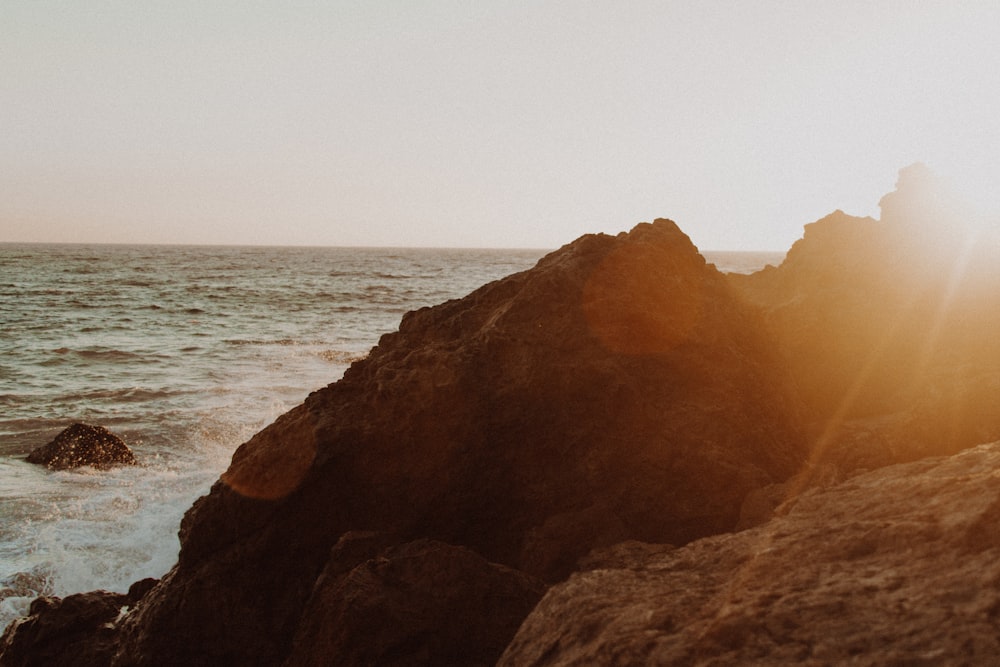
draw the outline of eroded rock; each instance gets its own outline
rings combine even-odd
[[[134,454],[121,438],[102,427],[80,423],[75,423],[61,432],[49,443],[32,451],[27,458],[28,462],[44,465],[52,469],[66,469],[87,466],[102,469],[125,465],[134,465],[136,461]]]
[[[1000,489],[995,482],[1000,465],[1000,442],[970,449],[949,458],[933,458],[858,475],[839,485],[811,490],[783,507],[785,513],[768,524],[747,531],[702,539],[680,548],[656,547],[632,551],[633,560],[577,574],[551,589],[522,626],[499,665],[663,664],[762,665],[813,664],[992,664],[1000,653]]]
[[[117,648],[117,621],[130,605],[134,605],[156,585],[156,579],[144,579],[132,585],[127,594],[99,591],[70,595],[63,598],[48,596],[36,598],[31,604],[28,616],[11,622],[0,638],[0,663],[5,667],[104,667],[110,664]]]
[[[289,655],[307,603],[337,541],[345,532],[361,530],[395,534],[403,542],[422,537],[473,550],[487,560],[549,581],[566,577],[589,550],[630,539],[681,543],[734,528],[746,493],[791,477],[805,460],[797,401],[755,310],[742,304],[728,284],[672,222],[663,219],[616,236],[588,235],[542,259],[535,268],[486,285],[464,298],[406,314],[400,326],[334,384],[318,392],[239,448],[222,480],[184,516],[179,564],[127,622],[123,657],[145,665],[153,658],[187,664],[276,664]],[[447,625],[427,633],[450,633]]]

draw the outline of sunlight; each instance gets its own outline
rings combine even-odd
[[[982,235],[995,237],[1000,230],[1000,172],[980,164],[976,169],[966,169],[952,176],[952,189],[960,200],[967,203],[972,224],[975,230]]]
[[[987,211],[996,206],[996,192],[982,185],[977,189],[955,187],[951,180],[938,176],[923,163],[918,162],[900,170],[895,190],[880,199],[881,221],[889,248],[894,249],[900,264],[909,268],[903,278],[910,277],[915,286],[929,279],[954,279],[957,267],[995,253],[998,246],[1000,217]]]
[[[860,336],[866,343],[858,348],[860,355],[840,359],[854,369],[814,436],[807,467],[787,488],[787,498],[793,498],[810,486],[832,448],[840,446],[851,421],[864,414],[874,386],[900,420],[902,439],[893,446],[907,448],[906,424],[917,424],[936,433],[941,448],[960,438],[959,429],[944,422],[953,421],[969,401],[979,400],[971,394],[956,394],[949,398],[951,409],[936,413],[926,408],[940,404],[942,392],[951,391],[939,383],[942,371],[957,364],[976,369],[995,362],[988,352],[997,324],[997,313],[990,306],[1000,280],[996,219],[980,214],[950,183],[919,162],[901,170],[895,190],[880,199],[881,217],[876,234],[867,240],[868,265],[876,268],[865,288],[881,304],[878,311],[859,309],[855,326],[880,318],[880,325]]]

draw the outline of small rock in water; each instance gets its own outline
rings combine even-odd
[[[122,439],[103,427],[77,423],[64,430],[48,444],[33,451],[27,457],[28,462],[44,465],[52,469],[66,469],[84,466],[90,466],[101,469],[122,465],[134,465],[136,461],[134,454]]]

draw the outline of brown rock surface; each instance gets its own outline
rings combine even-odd
[[[490,563],[470,550],[425,539],[393,547],[350,567],[357,556],[356,539],[353,545],[337,547],[311,595],[285,665],[291,667],[338,665],[494,665],[524,619],[545,592],[545,586],[540,581],[510,568]],[[377,537],[362,536],[362,542],[377,542]]]
[[[99,591],[70,595],[64,598],[49,596],[36,598],[31,605],[28,616],[10,623],[0,639],[0,664],[6,667],[102,667],[109,664],[117,648],[117,621],[122,612],[139,601],[155,584],[155,580],[147,579],[134,583],[127,594]]]
[[[677,549],[631,549],[632,561],[623,561],[621,552],[610,559],[607,568],[580,573],[552,588],[522,626],[499,664],[504,665],[591,665],[595,664],[726,665],[846,664],[859,665],[994,665],[1000,650],[1000,572],[1000,442],[972,448],[948,458],[931,458],[858,475],[839,485],[809,491],[783,508],[783,514],[764,526],[737,533],[706,538]]]
[[[567,576],[581,554],[626,539],[683,542],[734,528],[746,493],[790,477],[804,458],[796,401],[755,312],[741,304],[722,275],[709,266],[674,223],[661,219],[616,236],[588,235],[542,259],[533,269],[484,286],[463,299],[406,314],[397,333],[385,335],[368,358],[352,365],[342,380],[318,392],[238,449],[228,473],[187,513],[181,528],[182,549],[177,566],[126,621],[120,664],[277,664],[288,656],[305,607],[335,543],[348,530],[393,532],[403,542],[420,536],[470,548],[489,560],[550,580]]]
[[[32,451],[25,460],[31,463],[41,464],[53,469],[65,469],[86,466],[91,466],[100,469],[123,465],[134,465],[136,461],[134,454],[123,440],[103,427],[80,423],[76,423],[60,432],[51,442]]]

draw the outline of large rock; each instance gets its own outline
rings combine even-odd
[[[968,446],[1000,438],[1000,412],[993,408],[1000,399],[1000,348],[994,335],[1000,325],[1000,280],[996,241],[971,224],[971,214],[957,203],[944,184],[919,163],[901,171],[897,189],[881,199],[882,219],[856,218],[839,211],[806,226],[803,238],[793,245],[782,264],[748,276],[730,275],[730,281],[749,301],[761,307],[806,403],[816,415],[813,458],[828,458],[845,469],[864,468],[954,452]]]
[[[811,490],[784,507],[784,514],[767,525],[743,532],[707,538],[678,549],[652,546],[616,554],[551,589],[521,628],[499,664],[514,666],[617,664],[710,665],[990,665],[1000,656],[1000,515],[1000,443],[972,448],[950,458],[936,458],[880,469],[829,488]]]
[[[102,427],[80,423],[75,423],[61,432],[49,443],[32,451],[25,460],[31,463],[41,464],[53,469],[66,469],[87,466],[102,469],[125,465],[134,465],[136,461],[134,454],[121,438]]]
[[[0,664],[6,667],[102,667],[109,664],[117,648],[117,621],[155,585],[155,579],[146,579],[135,583],[126,594],[99,591],[70,595],[64,598],[49,596],[36,598],[31,604],[28,616],[10,623],[0,639]]]
[[[542,259],[535,268],[482,287],[465,298],[406,314],[397,333],[386,335],[366,359],[355,363],[340,381],[316,393],[238,449],[227,472],[183,519],[179,563],[125,623],[120,664],[259,665],[279,663],[291,654],[307,602],[338,538],[349,530],[385,531],[406,540],[425,537],[474,550],[488,560],[551,581],[565,577],[588,550],[628,539],[682,543],[734,528],[746,494],[792,476],[805,460],[797,403],[756,312],[739,301],[722,275],[704,261],[687,237],[671,221],[659,220],[616,236],[588,235]]]

